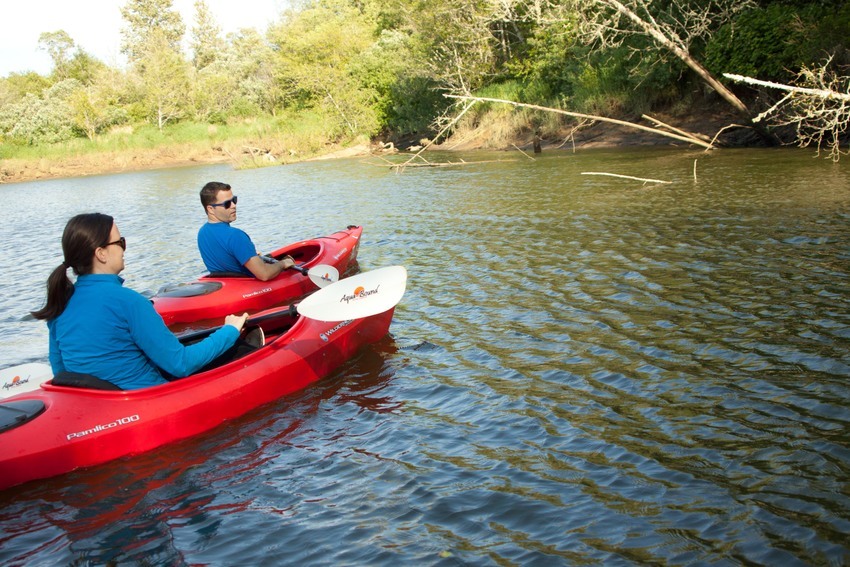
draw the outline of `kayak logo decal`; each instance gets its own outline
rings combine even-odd
[[[320,337],[322,341],[327,342],[329,341],[330,336],[346,326],[347,326],[353,322],[353,320],[347,320],[338,324],[334,327],[323,333],[320,333],[319,337]]]
[[[348,249],[349,248],[345,247],[341,250],[335,255],[332,257],[336,260],[338,260],[342,257],[348,252]]]
[[[23,378],[17,375],[12,378],[11,382],[7,382],[3,384],[3,390],[10,390],[14,388],[20,387],[28,383],[29,383],[29,376]]]
[[[272,291],[272,288],[268,287],[250,293],[244,294],[241,296],[246,299],[252,297],[262,294],[267,293]]]
[[[137,413],[134,415],[120,418],[105,424],[99,424],[92,428],[80,432],[70,433],[66,435],[66,440],[70,440],[76,438],[80,438],[116,427],[139,421],[140,417]]]
[[[351,295],[344,294],[341,299],[340,303],[344,302],[348,304],[352,301],[365,298],[379,293],[380,283],[378,286],[371,290],[366,290],[363,286],[359,286],[355,289]]]

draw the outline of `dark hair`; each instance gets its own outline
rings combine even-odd
[[[217,194],[221,191],[232,190],[231,185],[221,182],[213,181],[208,183],[200,190],[200,200],[205,211],[208,206],[216,202]]]
[[[70,267],[77,276],[85,275],[91,273],[93,268],[95,250],[108,242],[114,222],[113,217],[99,213],[88,213],[78,215],[70,219],[66,225],[62,237],[63,262],[51,273],[47,281],[47,299],[44,308],[30,313],[37,319],[53,319],[61,315],[74,291],[74,286],[68,277],[66,271]]]

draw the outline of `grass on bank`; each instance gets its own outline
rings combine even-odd
[[[11,172],[31,168],[40,169],[46,175],[64,167],[74,170],[109,169],[118,170],[164,162],[197,161],[230,161],[237,169],[289,163],[322,154],[339,145],[353,142],[335,131],[335,125],[317,113],[300,112],[269,117],[234,120],[226,124],[205,124],[185,122],[165,126],[162,131],[149,124],[117,127],[98,135],[94,139],[78,138],[58,143],[32,146],[8,143],[0,144],[0,181],[5,177],[14,177]]]

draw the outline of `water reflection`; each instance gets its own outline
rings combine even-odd
[[[459,167],[408,170],[401,176],[356,160],[234,172],[220,166],[0,187],[12,206],[0,240],[3,281],[2,365],[43,359],[47,347],[44,326],[22,318],[42,301],[44,277],[57,262],[60,230],[70,215],[95,208],[115,215],[129,240],[127,285],[151,293],[165,283],[192,279],[203,270],[193,239],[203,218],[196,192],[210,178],[230,182],[240,198],[239,223],[263,250],[356,223],[365,226],[359,261],[362,270],[403,263],[409,270],[408,292],[396,312],[390,343],[381,344],[317,387],[241,419],[201,439],[2,495],[0,561],[64,563],[85,554],[107,559],[220,564],[285,562],[361,564],[555,564],[665,563],[845,564],[850,558],[846,537],[850,506],[845,488],[850,466],[846,411],[850,365],[850,176],[846,169],[795,151],[651,152],[589,152]],[[68,497],[97,484],[98,474],[124,480],[103,481],[119,501]],[[671,185],[645,186],[621,179],[581,175],[589,171],[666,179]],[[79,535],[73,545],[56,517],[68,518]]]

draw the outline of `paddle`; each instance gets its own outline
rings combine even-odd
[[[346,278],[313,293],[297,305],[297,310],[301,315],[311,319],[330,322],[361,318],[384,312],[398,304],[405,291],[408,271],[402,266],[391,266],[362,273]]]
[[[294,265],[289,268],[298,271],[304,276],[308,276],[317,287],[322,288],[339,280],[339,272],[335,267],[323,264],[319,264],[309,269],[296,265]],[[279,260],[269,255],[260,255],[261,259],[267,263],[274,263]]]
[[[290,268],[300,272],[301,274],[309,277],[312,282],[320,288],[323,288],[335,282],[339,281],[339,271],[334,267],[329,265],[319,264],[309,269],[294,265]]]
[[[294,310],[304,317],[321,321],[330,322],[361,318],[381,313],[397,305],[405,291],[407,275],[406,269],[402,266],[392,266],[355,275],[336,282],[314,292],[297,305],[285,309],[279,308],[249,317],[242,328],[247,328],[268,320],[287,315],[294,316]],[[201,339],[221,328],[219,327],[186,332],[177,337],[183,342]]]
[[[0,400],[24,392],[29,392],[37,390],[43,382],[45,382],[53,377],[52,369],[49,365],[41,363],[28,363],[7,368],[0,370]]]

